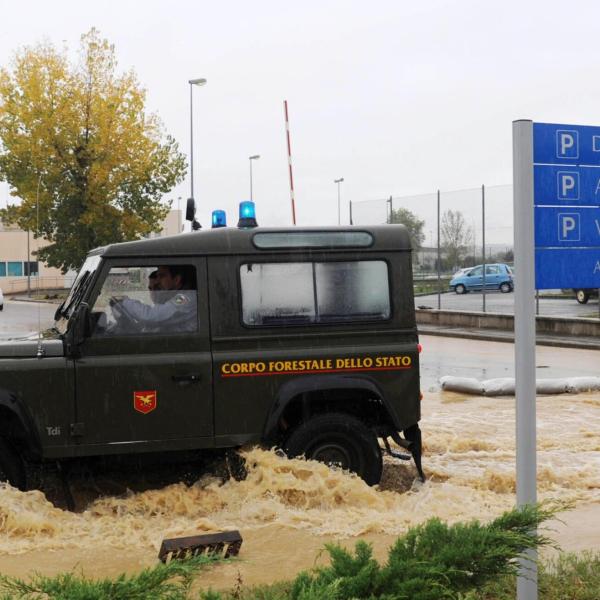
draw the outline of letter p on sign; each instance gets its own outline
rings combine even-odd
[[[580,216],[576,213],[561,213],[558,215],[559,231],[559,241],[580,241]]]
[[[578,131],[574,130],[556,130],[556,150],[558,158],[578,158],[579,155],[578,150]]]
[[[579,200],[579,173],[576,171],[558,171],[557,176],[557,199],[565,201]]]

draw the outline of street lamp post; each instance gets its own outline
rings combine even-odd
[[[190,164],[191,186],[191,199],[194,200],[194,163],[193,148],[194,150],[193,141],[193,86],[202,86],[206,84],[207,80],[203,78],[198,78],[189,80],[190,88]]]
[[[344,180],[344,178],[340,178],[338,179],[333,180],[335,181],[333,182],[337,184],[338,200],[338,225],[341,225],[341,210],[340,189],[340,185]]]
[[[261,155],[251,155],[253,156],[249,156],[250,170],[250,201],[253,201],[253,186],[252,169],[252,165],[253,161],[259,159]]]

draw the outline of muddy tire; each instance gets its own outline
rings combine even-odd
[[[23,463],[21,459],[10,444],[5,440],[0,437],[0,482],[7,482],[14,486],[24,491],[26,482],[25,477],[25,472]]]
[[[577,289],[575,292],[577,302],[581,304],[586,304],[590,297],[590,293],[583,289]]]
[[[323,463],[352,471],[359,475],[368,484],[372,486],[380,482],[382,471],[382,456],[375,434],[359,420],[353,416],[339,413],[331,413],[316,416],[296,428],[287,440],[283,448],[289,457],[304,456],[308,459],[318,460]]]
[[[461,295],[466,293],[467,291],[466,287],[462,284],[459,284],[455,286],[455,293]]]

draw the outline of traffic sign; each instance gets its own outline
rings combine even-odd
[[[562,288],[600,288],[600,127],[533,123],[533,189],[535,244],[535,289]]]

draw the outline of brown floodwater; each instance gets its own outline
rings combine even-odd
[[[291,578],[297,572],[326,560],[321,550],[327,541],[339,541],[351,547],[359,537],[372,542],[377,556],[382,557],[395,538],[409,527],[434,516],[453,522],[473,518],[487,520],[514,506],[515,499],[515,476],[514,398],[469,397],[449,392],[428,392],[423,401],[424,468],[429,478],[425,484],[416,481],[413,463],[387,458],[380,488],[370,488],[355,476],[301,460],[287,460],[272,452],[255,449],[246,452],[248,477],[242,482],[205,477],[189,487],[181,482],[159,489],[95,499],[81,512],[73,513],[54,507],[38,490],[24,493],[7,486],[0,487],[0,573],[23,576],[34,570],[47,574],[74,569],[93,577],[111,576],[154,564],[162,538],[239,528],[244,538],[239,562],[218,566],[202,577],[202,584],[232,588],[239,574],[244,583],[253,584]],[[565,549],[600,548],[600,394],[538,396],[538,498],[575,502],[576,509],[564,516],[565,524],[556,524],[554,536]]]

